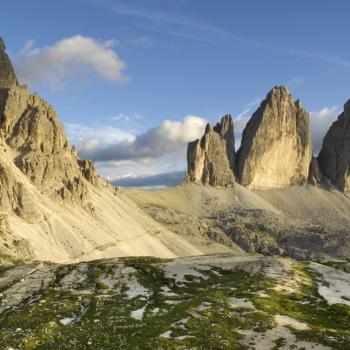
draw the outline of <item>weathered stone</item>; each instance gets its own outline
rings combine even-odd
[[[323,177],[317,158],[313,157],[311,161],[309,173],[309,180],[308,180],[311,185],[316,186],[321,185],[319,184],[323,183]]]
[[[323,141],[323,144],[318,159],[320,166],[322,172],[327,179],[341,191],[350,191],[350,100],[348,100],[344,106],[344,110],[330,128],[327,133]]]
[[[282,188],[297,184],[304,184],[308,178],[310,162],[312,157],[312,146],[309,117],[307,112],[302,107],[299,100],[293,102],[291,96],[286,87],[282,86],[271,90],[247,124],[243,133],[241,146],[238,152],[238,176],[242,185],[252,189]]]
[[[75,148],[70,148],[63,127],[52,107],[37,94],[30,94],[26,86],[15,86],[10,89],[0,91],[0,98],[3,102],[0,106],[0,132],[5,141],[17,154],[14,160],[17,166],[41,192],[71,202],[83,203],[89,198],[85,183],[79,179],[83,176],[92,184],[97,185],[97,177],[92,164],[79,163]],[[83,164],[83,170],[79,165]]]
[[[201,139],[189,143],[187,153],[188,170],[185,178],[185,182],[208,184],[212,186],[229,187],[234,186],[235,180],[234,172],[235,156],[235,151],[232,116],[226,115],[214,128],[209,124],[207,124],[204,135]]]
[[[41,214],[35,202],[31,198],[30,194],[21,181],[15,177],[10,169],[0,164],[0,207],[2,212],[10,212],[14,213],[19,217],[28,222],[33,223],[41,218]]]
[[[12,87],[18,85],[17,79],[14,72],[11,62],[6,52],[6,48],[3,40],[0,36],[0,89],[7,89]]]
[[[99,181],[99,179],[96,172],[96,169],[92,161],[90,160],[85,159],[83,160],[78,160],[78,163],[82,172],[82,174],[86,180],[88,180],[91,184],[96,185],[98,185]]]

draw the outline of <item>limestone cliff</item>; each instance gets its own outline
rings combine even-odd
[[[238,176],[241,184],[252,189],[281,188],[297,184],[301,184],[307,182],[312,154],[312,146],[309,117],[307,112],[302,107],[299,100],[294,102],[286,87],[282,86],[272,89],[250,120],[244,129],[241,146],[238,152]]]
[[[204,135],[201,139],[189,143],[187,151],[188,170],[185,178],[185,182],[208,184],[212,186],[230,187],[234,186],[235,180],[234,170],[235,156],[235,150],[233,128],[233,121],[231,115],[227,115],[222,118],[220,123],[218,123],[213,127],[209,124],[207,124]]]
[[[0,130],[1,136],[15,153],[14,161],[16,165],[40,191],[54,197],[59,197],[67,201],[83,203],[87,196],[87,190],[82,179],[86,170],[81,168],[76,155],[69,145],[62,125],[59,121],[53,108],[38,95],[29,93],[26,86],[15,86],[9,89],[0,90],[0,98],[3,102],[0,108]],[[95,172],[94,176],[89,178],[90,182],[96,185],[98,181]]]
[[[17,79],[15,74],[10,60],[5,50],[6,49],[5,44],[2,38],[0,36],[0,89],[5,88],[10,88],[17,85],[18,84]]]
[[[344,111],[332,125],[328,131],[323,141],[323,144],[318,159],[321,171],[327,179],[341,191],[350,191],[350,100],[348,100],[344,106]]]
[[[25,174],[32,184],[38,188],[40,192],[56,198],[60,198],[68,202],[74,202],[86,205],[88,191],[82,179],[84,178],[94,185],[98,185],[98,180],[92,164],[78,160],[76,153],[69,145],[62,125],[59,121],[54,109],[37,94],[30,94],[26,85],[19,85],[10,60],[5,50],[5,44],[0,37],[0,138],[9,147],[13,157],[14,164]],[[2,167],[1,172],[3,178],[1,180],[8,182],[9,179],[5,180],[6,168]]]

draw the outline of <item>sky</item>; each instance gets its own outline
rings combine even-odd
[[[300,99],[311,118],[315,155],[321,147],[323,135],[342,110],[345,101],[350,98],[350,65],[349,24],[350,2],[343,0],[295,0],[291,2],[251,0],[242,1],[226,0],[127,0],[30,0],[1,0],[0,34],[4,39],[20,82],[29,84],[31,91],[40,93],[56,110],[67,132],[70,143],[78,146],[79,156],[94,159],[99,175],[123,186],[162,187],[176,184],[182,180],[186,166],[186,144],[200,137],[207,122],[214,123],[227,113],[234,117],[236,146],[239,147],[241,133],[247,121],[271,88],[277,85],[287,85],[294,99]]]

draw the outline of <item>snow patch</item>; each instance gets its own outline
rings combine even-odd
[[[131,312],[131,317],[137,320],[142,320],[143,318],[144,313],[146,308],[146,304],[145,306],[139,309],[135,310]]]
[[[72,323],[75,319],[75,317],[71,317],[73,318],[64,318],[59,321],[62,325],[68,325]]]
[[[318,291],[321,296],[326,300],[329,305],[336,304],[345,304],[350,306],[350,274],[338,269],[324,265],[316,263],[311,263],[310,266],[314,271],[320,274],[327,285],[325,285],[321,282],[318,282]]]
[[[166,338],[170,338],[172,331],[170,330],[167,331],[159,335],[159,337]]]

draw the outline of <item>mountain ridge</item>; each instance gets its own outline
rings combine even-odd
[[[323,145],[318,157],[313,157],[313,147],[309,114],[303,108],[299,99],[294,102],[286,86],[275,86],[267,95],[246,125],[243,131],[241,144],[237,152],[231,147],[231,156],[227,157],[226,150],[209,135],[221,135],[214,132],[222,122],[213,127],[209,123],[202,138],[189,143],[187,149],[187,157],[188,169],[183,183],[194,183],[222,187],[232,187],[236,182],[250,189],[257,190],[289,187],[295,185],[302,185],[311,184],[329,189],[333,187],[343,192],[350,190],[350,145],[348,141],[350,137],[350,99],[345,103],[343,112],[329,129],[324,138]],[[230,117],[231,128],[232,132],[226,135],[225,144],[234,144],[234,120]],[[226,174],[228,168],[232,169],[232,178],[222,177],[223,170],[216,163],[229,163],[224,168]],[[221,178],[221,181],[207,180],[210,173],[209,179]],[[207,157],[208,150],[216,156]]]

